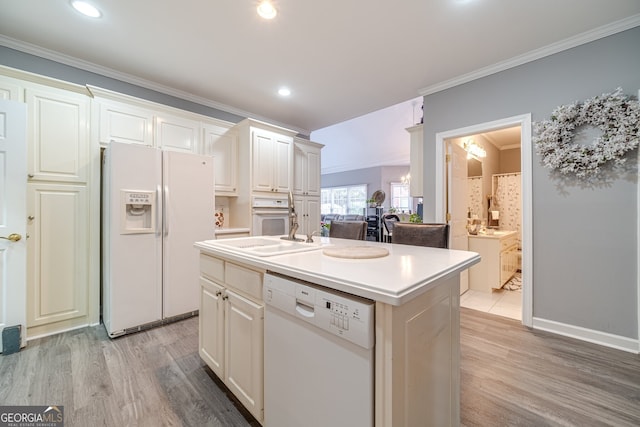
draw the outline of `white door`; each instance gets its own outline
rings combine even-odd
[[[447,208],[450,228],[450,249],[468,250],[468,241],[466,225],[468,221],[466,217],[468,200],[467,191],[467,160],[466,151],[460,146],[448,140],[447,145],[447,151],[449,160],[448,165],[448,194],[447,196],[448,204]],[[469,287],[468,278],[468,270],[464,270],[460,275],[460,292],[461,294],[467,291]]]
[[[27,111],[26,104],[10,101],[0,100],[0,238],[0,271],[4,272],[0,276],[0,332],[7,326],[21,325],[21,346],[26,346],[26,155],[26,123]],[[16,241],[7,239],[11,234]],[[0,339],[0,352],[3,344]]]

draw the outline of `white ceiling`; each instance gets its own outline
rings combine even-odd
[[[637,18],[640,13],[640,0],[401,0],[396,2],[375,0],[326,0],[320,1],[274,0],[280,14],[272,21],[261,20],[255,12],[257,0],[120,0],[90,0],[104,12],[104,19],[94,20],[82,17],[71,8],[67,0],[0,0],[0,44],[56,60],[237,113],[271,121],[305,133],[372,112],[416,97],[422,90],[612,23]],[[279,98],[275,91],[282,85],[289,86],[293,94],[287,99]]]

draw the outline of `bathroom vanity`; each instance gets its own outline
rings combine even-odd
[[[269,427],[269,411],[275,409],[264,406],[263,385],[264,373],[270,370],[269,364],[264,365],[264,311],[263,278],[268,271],[293,280],[368,299],[374,302],[375,321],[373,382],[374,426],[379,427],[430,425],[459,426],[459,273],[480,261],[479,254],[471,252],[363,241],[314,237],[314,243],[288,242],[275,237],[258,236],[246,238],[197,242],[201,263],[200,356],[250,411],[258,421]],[[374,254],[375,258],[358,258],[359,254]],[[313,386],[300,380],[299,387]]]
[[[516,272],[519,264],[518,235],[516,231],[496,231],[491,234],[468,235],[468,250],[479,253],[482,259],[481,262],[470,268],[469,275],[469,289],[490,292],[494,289],[500,289]]]

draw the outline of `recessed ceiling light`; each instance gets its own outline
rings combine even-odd
[[[94,6],[89,3],[84,1],[75,0],[71,1],[71,5],[79,12],[84,15],[88,17],[94,18],[98,18],[102,15],[100,11]]]
[[[283,87],[278,90],[278,94],[281,96],[286,97],[291,95],[291,93],[290,89],[286,88],[287,87]]]
[[[265,19],[272,19],[277,15],[277,11],[273,4],[268,0],[264,0],[262,1],[261,1],[257,8],[257,11],[260,16]]]

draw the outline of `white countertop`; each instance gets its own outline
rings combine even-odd
[[[215,234],[221,234],[219,235],[228,234],[246,233],[250,232],[250,228],[228,228],[224,227],[222,228],[216,228],[215,230]]]
[[[516,234],[517,233],[516,231],[498,230],[493,233],[494,234],[489,234],[485,232],[483,233],[479,232],[479,233],[475,235],[469,234],[468,237],[473,238],[481,238],[500,239],[504,238],[509,237]]]
[[[344,259],[324,255],[322,249],[265,257],[261,257],[218,245],[213,241],[196,242],[195,246],[205,253],[231,261],[278,273],[356,295],[393,305],[401,305],[435,286],[439,280],[448,278],[481,261],[478,253],[455,250],[449,250],[415,246],[321,237],[314,237],[314,241],[333,246],[379,246],[388,249],[389,255],[381,258],[363,259]]]

